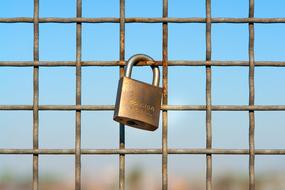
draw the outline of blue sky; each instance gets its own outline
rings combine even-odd
[[[248,67],[212,67],[212,96],[214,105],[248,105]],[[205,67],[169,67],[169,104],[182,104],[201,105],[205,104]],[[119,60],[119,23],[108,24],[82,24],[82,60]],[[119,74],[118,67],[84,67],[82,71],[82,104],[114,105]],[[169,147],[190,148],[205,148],[205,112],[186,111],[180,112],[169,111]],[[205,24],[173,24],[169,23],[169,60],[205,60]],[[212,60],[248,60],[248,24],[212,24]],[[75,24],[40,24],[40,61],[75,61]],[[69,67],[46,68],[40,67],[40,104],[58,104],[71,105],[75,104],[75,68]],[[248,112],[213,112],[213,148],[248,148]],[[74,148],[75,112],[64,112],[40,111],[40,148]],[[112,112],[88,112],[82,111],[82,148],[118,148],[118,125],[112,121]],[[16,24],[4,24],[0,23],[0,61],[31,61],[33,57],[33,24],[26,23]],[[20,105],[32,104],[32,79],[33,69],[2,67],[0,71],[0,105],[11,104]],[[157,60],[162,59],[162,24],[144,24],[128,23],[126,27],[126,59],[136,53],[145,53]],[[1,148],[32,148],[32,112],[11,112],[0,112],[0,140]],[[285,24],[255,24],[255,59],[259,61],[285,61]],[[259,105],[285,104],[283,83],[285,79],[285,68],[260,67],[255,69],[255,103]],[[256,112],[256,148],[285,148],[285,142],[283,138],[285,121],[283,121],[285,112]],[[157,131],[152,133],[126,127],[126,148],[161,148],[161,126]],[[83,0],[83,17],[119,17],[119,0]],[[75,0],[40,0],[40,17],[76,17]],[[205,17],[205,2],[196,0],[169,0],[169,17]],[[212,17],[248,17],[248,0],[231,1],[227,0],[212,0]],[[162,17],[162,0],[148,0],[142,1],[126,0],[126,17]],[[205,156],[175,156],[169,155],[170,172],[183,172],[189,175],[200,172],[204,175]],[[33,17],[33,0],[7,0],[2,2],[0,9],[0,17]],[[214,171],[228,170],[246,173],[248,160],[247,156],[214,156]],[[255,17],[285,17],[284,7],[285,2],[281,0],[264,1],[255,0]],[[43,156],[41,172],[66,172],[73,168],[73,156]],[[0,168],[14,169],[16,173],[31,172],[32,156],[13,158],[1,155],[0,160]],[[264,170],[277,170],[284,161],[284,156],[257,156],[256,167],[258,173]],[[127,156],[127,167],[140,163],[149,167],[155,166],[158,174],[160,171],[160,156]],[[110,164],[118,168],[118,160],[115,155],[105,160],[106,156],[93,156],[90,162],[99,170]],[[150,83],[152,77],[149,67],[134,68],[134,77]],[[21,160],[16,167],[16,160]],[[51,166],[51,160],[55,160]],[[184,164],[190,166],[185,168]]]

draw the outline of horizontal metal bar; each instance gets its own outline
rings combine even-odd
[[[285,105],[242,105],[212,105],[211,108],[212,111],[284,111],[285,109]],[[161,109],[164,110],[183,111],[183,110],[187,111],[187,110],[191,111],[191,110],[195,111],[195,110],[199,111],[203,111],[207,110],[206,105],[163,105]]]
[[[37,108],[39,108],[39,110],[43,110],[66,111],[85,110],[114,110],[114,106],[112,105],[41,105]],[[33,106],[31,105],[0,105],[0,110],[33,110]]]
[[[249,66],[249,61],[198,61],[174,60],[172,61],[168,61],[168,66],[204,66],[208,65],[215,66]],[[123,66],[126,62],[114,61],[82,61],[80,66]],[[46,67],[67,66],[76,66],[76,62],[74,61],[39,61],[38,66]],[[32,61],[0,61],[0,66],[17,67],[29,67],[34,66],[34,62]],[[255,61],[255,66],[265,67],[269,66],[274,67],[284,67],[285,65],[285,61]],[[150,62],[141,61],[135,66],[146,66],[155,65],[162,66],[162,61]]]
[[[285,111],[285,105],[212,105],[210,110],[217,111]],[[73,111],[77,110],[94,111],[100,110],[101,111],[105,111],[114,110],[114,105],[39,105],[39,110],[45,111],[43,110],[60,111]],[[205,111],[206,109],[206,105],[161,105],[161,110],[183,111]],[[31,105],[0,105],[0,111],[7,110],[33,110],[33,106]]]
[[[45,18],[40,18],[38,19],[39,23],[106,23],[119,23],[119,18],[75,18],[60,18],[52,17],[49,17]],[[25,23],[32,23],[34,22],[34,18],[28,17],[16,17],[12,18],[0,18],[0,23],[16,23],[20,22]]]
[[[154,18],[146,18],[136,17],[134,18],[125,18],[125,22],[128,23],[184,23],[206,23],[206,18],[199,17],[199,18],[195,17],[191,18],[160,18],[162,17]],[[120,23],[120,19],[118,18],[114,18],[110,17],[106,18],[65,18],[48,17],[46,18],[39,18],[39,23]],[[285,23],[285,18],[222,18],[216,17],[218,18],[211,18],[211,22],[214,23],[265,23]],[[32,23],[34,22],[34,18],[28,17],[16,17],[14,18],[0,18],[0,23]]]
[[[188,149],[170,149],[172,148],[168,149],[168,154],[226,154],[233,155],[237,154],[244,155],[250,154],[248,149]],[[86,154],[84,155],[93,154],[97,154],[101,155],[108,154],[162,154],[162,149],[81,149],[81,154]],[[36,150],[30,149],[0,149],[0,154],[55,154],[53,155],[62,154],[75,154],[75,149],[40,149]],[[285,155],[285,149],[255,149],[255,154],[260,155]]]

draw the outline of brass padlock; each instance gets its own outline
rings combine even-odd
[[[119,82],[115,107],[114,115],[113,119],[118,122],[129,126],[146,130],[155,131],[158,127],[161,104],[162,88],[159,87],[160,75],[159,66],[151,66],[153,71],[153,78],[152,85],[147,83],[132,79],[131,80],[132,66],[140,61],[153,61],[152,57],[142,54],[137,54],[128,59],[126,69],[125,76],[120,79]]]

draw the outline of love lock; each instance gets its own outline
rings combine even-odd
[[[150,57],[143,54],[137,54],[128,59],[126,67],[125,76],[120,79],[118,87],[114,114],[113,119],[118,122],[122,124],[141,129],[153,131],[158,128],[160,112],[161,104],[162,88],[159,87],[160,77],[160,72],[158,66],[151,66],[153,73],[153,78],[152,85],[147,83],[132,79],[131,76],[133,65],[138,63],[140,61],[155,61]]]

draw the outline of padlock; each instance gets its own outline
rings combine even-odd
[[[125,76],[120,79],[119,82],[115,107],[114,115],[113,119],[118,122],[122,124],[141,129],[153,131],[158,128],[160,112],[161,104],[162,88],[159,87],[160,75],[159,66],[151,66],[153,73],[153,78],[152,85],[141,81],[136,80],[131,78],[132,69],[134,64],[136,64],[140,61],[155,61],[150,57],[143,54],[136,54],[130,58],[127,62],[125,73]]]

